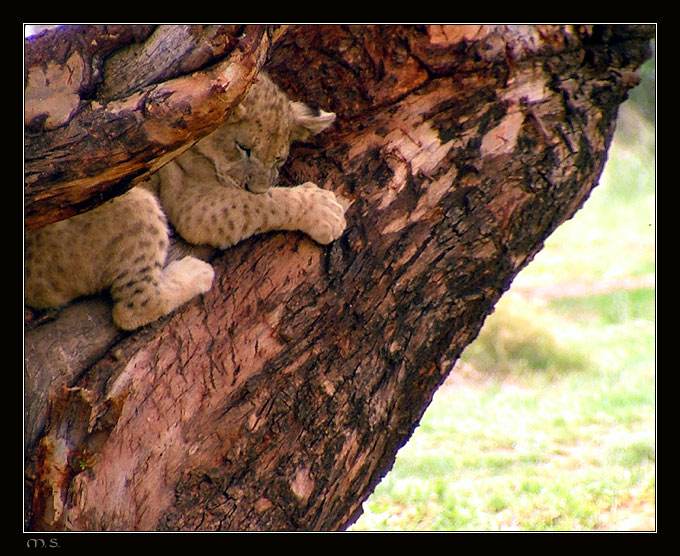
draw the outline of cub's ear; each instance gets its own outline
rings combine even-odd
[[[329,112],[316,108],[312,108],[301,102],[291,102],[294,124],[292,132],[292,141],[302,141],[322,131],[332,124],[336,117],[335,113]]]

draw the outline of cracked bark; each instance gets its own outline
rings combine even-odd
[[[344,528],[359,516],[362,503],[389,468],[463,348],[473,340],[495,303],[553,230],[580,207],[600,177],[619,105],[635,81],[634,70],[646,59],[653,28],[638,26],[295,26],[279,30],[272,41],[267,29],[257,28],[258,52],[266,52],[268,72],[293,96],[339,114],[336,126],[294,151],[283,175],[289,184],[311,180],[346,199],[348,228],[342,239],[323,249],[298,233],[276,233],[252,239],[222,253],[203,253],[214,262],[217,277],[213,290],[176,313],[131,335],[113,329],[105,299],[82,300],[47,318],[30,319],[25,338],[27,485],[30,527],[40,529],[111,530],[334,530]],[[43,192],[71,190],[56,203],[29,202],[39,216],[27,218],[34,226],[71,213],[75,198],[99,201],[102,189],[114,193],[154,168],[158,160],[211,126],[214,113],[187,124],[188,134],[130,165],[114,179],[73,180],[63,189],[53,175],[40,184]],[[219,112],[238,99],[265,58],[250,57]],[[140,87],[166,87],[195,73],[159,73],[164,82]],[[182,72],[205,72],[222,62],[198,56],[200,67]],[[93,107],[84,101],[72,121]],[[239,36],[256,36],[248,25]],[[135,95],[120,84],[120,95]],[[30,131],[40,138],[51,131]]]

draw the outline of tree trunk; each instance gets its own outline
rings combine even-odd
[[[162,320],[129,335],[114,329],[105,299],[82,300],[55,314],[29,319],[25,336],[25,385],[28,521],[34,530],[339,530],[359,517],[362,503],[393,464],[397,450],[408,440],[436,390],[518,272],[531,260],[549,234],[580,207],[601,176],[619,105],[636,81],[634,71],[648,57],[653,26],[302,26],[272,29],[247,26],[226,29],[220,53],[201,58],[193,45],[185,50],[191,63],[152,61],[150,79],[96,81],[56,128],[48,128],[27,95],[28,126],[26,153],[27,228],[65,217],[129,187],[219,123],[230,106],[238,101],[264,62],[272,77],[293,97],[338,113],[337,123],[310,143],[294,148],[282,178],[291,185],[311,180],[346,200],[348,228],[342,238],[325,248],[296,233],[274,233],[250,239],[224,252],[206,254],[217,270],[213,290]],[[57,166],[51,147],[85,122],[101,122],[100,130],[73,150],[68,169]],[[126,100],[172,90],[160,113]],[[139,29],[134,36],[141,47],[174,29]],[[118,44],[98,54],[105,62],[121,52]],[[119,120],[125,131],[109,140]],[[193,100],[179,99],[179,91],[192,91]],[[236,77],[213,87],[230,70]],[[215,29],[200,27],[190,33],[216,33]],[[131,116],[116,103],[136,107]],[[178,80],[202,85],[185,89]]]

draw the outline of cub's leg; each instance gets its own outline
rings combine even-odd
[[[131,330],[152,322],[170,313],[197,295],[207,292],[211,286],[215,272],[209,264],[192,257],[186,257],[181,260],[172,262],[161,271],[156,264],[150,269],[147,264],[142,268],[131,268],[129,272],[118,277],[110,289],[115,302],[113,309],[113,320],[122,329]]]
[[[200,260],[188,257],[163,269],[168,245],[168,235],[165,217],[152,193],[137,186],[129,192],[89,212],[26,234],[25,251],[25,299],[27,305],[37,308],[59,307],[76,298],[109,289],[114,302],[113,317],[117,325],[124,329],[133,329],[153,321],[170,312],[193,297],[208,290],[212,283],[213,271],[210,265]]]
[[[186,189],[179,185],[165,184],[161,185],[161,200],[170,220],[177,230],[188,242],[196,244],[207,244],[223,249],[255,234],[276,230],[302,231],[318,243],[327,244],[340,237],[346,226],[343,209],[332,192],[321,189],[311,182],[295,187],[273,187],[264,193],[256,194],[243,190],[217,186],[196,185]]]
[[[215,274],[210,264],[192,257],[186,257],[163,268],[165,262],[169,240],[165,216],[159,206],[156,197],[142,188],[137,188],[135,214],[129,224],[132,228],[120,236],[121,242],[111,254],[122,261],[112,279],[110,291],[114,300],[113,315],[114,322],[122,329],[131,330],[152,322],[170,313],[197,295],[207,292],[211,286]]]

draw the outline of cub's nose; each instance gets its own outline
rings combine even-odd
[[[260,194],[265,192],[269,189],[271,185],[267,180],[257,179],[251,178],[246,184],[245,186],[248,191],[255,194]]]

